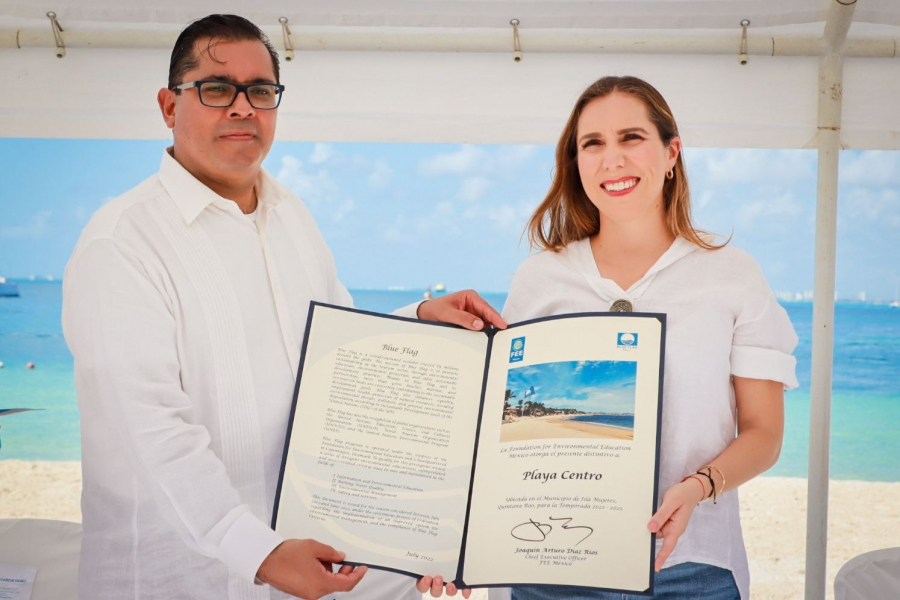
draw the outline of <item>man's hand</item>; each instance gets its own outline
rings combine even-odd
[[[464,290],[426,301],[419,305],[417,315],[419,319],[435,321],[459,325],[471,330],[483,330],[487,324],[504,330],[508,326],[499,313],[495,310],[473,290]]]
[[[426,576],[418,580],[416,587],[417,591],[423,594],[430,591],[432,597],[437,598],[442,596],[444,592],[449,596],[455,596],[458,590],[454,583],[447,583],[445,591],[443,580],[441,576]],[[461,589],[463,598],[469,599],[471,593],[471,589]]]
[[[290,539],[277,546],[263,562],[257,573],[258,579],[282,591],[305,600],[316,600],[329,593],[350,591],[357,585],[367,571],[367,567],[342,566],[337,573],[332,573],[332,564],[340,562],[345,558],[345,554],[329,546],[310,539],[301,540]]]

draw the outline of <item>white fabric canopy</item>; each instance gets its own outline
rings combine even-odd
[[[61,20],[115,23],[154,23],[182,25],[188,21],[214,12],[242,14],[260,25],[277,25],[279,16],[287,16],[293,24],[314,26],[441,27],[465,28],[505,27],[510,18],[518,18],[526,27],[545,28],[633,29],[728,29],[738,27],[741,19],[749,19],[758,27],[825,22],[828,0],[446,0],[270,0],[250,6],[242,0],[156,0],[152,3],[134,0],[2,0],[0,4],[0,15],[25,19],[44,20],[47,11],[55,11]],[[900,26],[900,8],[894,0],[861,0],[853,15],[856,22],[887,24]]]
[[[171,44],[186,21],[214,12],[239,12],[262,26],[280,52],[285,48],[279,17],[288,17],[296,58],[282,64],[282,81],[288,87],[280,113],[279,140],[511,143],[554,143],[574,100],[590,82],[606,74],[635,74],[657,86],[672,105],[688,146],[798,148],[815,147],[819,45],[830,0],[546,0],[537,2],[437,0],[346,0],[270,1],[252,8],[235,0],[159,0],[150,5],[136,0],[50,0],[40,2],[0,0],[0,72],[11,73],[0,96],[0,135],[10,137],[165,138],[168,134],[158,115],[155,93],[165,83]],[[842,143],[847,148],[900,149],[900,59],[863,57],[875,47],[879,56],[896,56],[900,29],[900,3],[893,0],[859,0],[849,40],[875,40],[877,46],[856,45],[845,62]],[[52,9],[63,28],[66,56],[58,60],[48,17]],[[743,67],[738,60],[742,19],[749,19],[750,62]],[[512,18],[519,19],[523,61],[513,62]]]

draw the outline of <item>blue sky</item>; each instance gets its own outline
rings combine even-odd
[[[633,413],[635,400],[636,361],[572,361],[538,364],[509,370],[507,376],[507,388],[512,390],[517,396],[509,401],[512,406],[518,406],[518,399],[524,399],[524,392],[534,386],[534,395],[529,394],[527,400],[540,403],[553,408],[572,408],[585,412]]]
[[[486,291],[507,291],[512,273],[529,251],[520,237],[526,220],[547,189],[552,172],[553,148],[549,146],[475,146],[439,144],[359,143],[328,144],[276,142],[264,166],[306,200],[335,255],[341,279],[350,288],[425,288],[442,281],[451,289],[470,287]],[[82,227],[99,206],[156,172],[165,141],[0,139],[0,276],[60,276]],[[812,289],[815,218],[816,160],[815,151],[688,148],[685,152],[698,226],[719,233],[734,233],[734,244],[747,249],[760,263],[774,290],[795,292]],[[842,152],[838,236],[837,290],[840,298],[854,298],[864,290],[869,300],[892,300],[900,266],[900,152]]]

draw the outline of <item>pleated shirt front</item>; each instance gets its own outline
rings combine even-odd
[[[264,599],[288,597],[252,581],[261,562],[282,540],[270,527],[294,383],[310,300],[351,306],[351,298],[337,278],[333,258],[305,205],[265,171],[257,182],[258,206],[255,221],[242,214],[236,203],[218,196],[184,169],[166,151],[158,174],[102,207],[86,227],[67,266],[64,282],[63,328],[75,361],[75,378],[82,423],[83,535],[78,596],[87,599]],[[351,598],[417,598],[412,578],[371,572]]]

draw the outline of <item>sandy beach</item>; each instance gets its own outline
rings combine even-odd
[[[752,578],[751,593],[753,598],[783,600],[803,598],[805,559],[806,479],[760,477],[740,488],[743,522]],[[847,560],[863,552],[900,545],[900,483],[832,481],[830,491],[827,598],[833,598],[833,580],[838,570]],[[80,463],[3,460],[0,464],[0,518],[38,518],[80,521]],[[476,590],[471,597],[475,600],[487,600],[485,590]]]
[[[553,415],[540,417],[526,417],[510,422],[501,424],[501,442],[522,441],[540,439],[565,438],[590,438],[633,439],[633,430],[593,423],[571,420],[571,416],[561,415]]]

